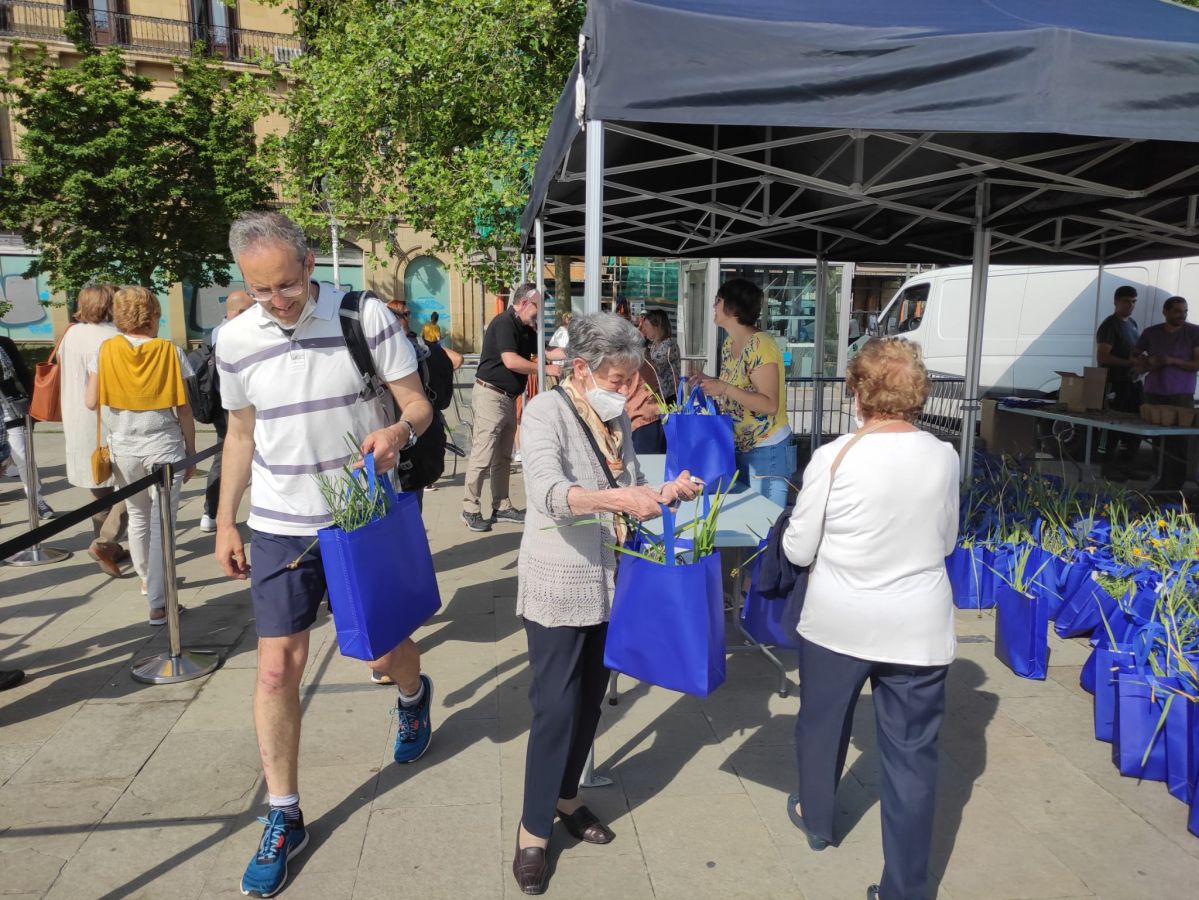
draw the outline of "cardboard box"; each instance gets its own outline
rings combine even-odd
[[[981,435],[987,451],[999,455],[1006,454],[1019,457],[1031,455],[1037,448],[1036,433],[1038,419],[1025,415],[1006,413],[998,407],[998,400],[984,399],[981,403]]]
[[[1099,410],[1103,409],[1106,390],[1106,369],[1099,367],[1085,367],[1082,376],[1073,373],[1058,371],[1061,381],[1058,398],[1070,412],[1082,412],[1088,410]]]

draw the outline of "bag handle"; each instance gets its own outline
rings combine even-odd
[[[399,501],[390,477],[379,477],[376,470],[374,451],[365,454],[363,461],[363,468],[357,471],[367,479],[368,489],[368,497],[373,502],[375,498],[376,488],[380,489],[391,505]]]
[[[58,355],[61,344],[67,333],[75,323],[71,322],[59,337],[46,361],[48,363],[53,363]]]
[[[616,489],[620,487],[612,473],[606,458],[595,439],[590,428],[579,413],[574,404],[561,385],[555,385],[554,389],[561,397],[580,425],[586,438],[600,463],[610,487]]]
[[[664,559],[664,564],[668,566],[676,566],[675,523],[675,513],[664,503],[661,507],[663,523],[663,544],[665,552]]]

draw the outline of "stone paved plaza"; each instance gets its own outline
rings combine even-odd
[[[0,897],[7,898],[210,898],[239,896],[238,879],[260,835],[265,799],[251,719],[255,643],[247,589],[222,577],[211,557],[212,537],[199,532],[203,475],[185,486],[178,537],[185,646],[218,649],[226,661],[213,675],[176,686],[147,686],[130,679],[131,660],[163,649],[167,635],[149,627],[135,577],[110,580],[85,555],[90,529],[76,526],[51,543],[74,551],[66,562],[34,569],[0,567],[0,668],[26,668],[28,682],[0,695]],[[417,635],[435,688],[433,744],[419,764],[401,768],[391,762],[394,690],[371,685],[364,664],[339,656],[329,618],[316,626],[303,693],[301,792],[313,840],[292,873],[284,898],[483,898],[519,896],[509,869],[519,814],[528,716],[525,638],[514,612],[518,527],[472,535],[459,520],[461,475],[426,496],[426,518],[445,606]],[[588,802],[618,835],[609,847],[581,845],[558,829],[552,842],[551,898],[792,898],[857,900],[881,872],[877,761],[870,699],[864,696],[841,797],[840,846],[814,854],[788,820],[784,800],[794,781],[792,731],[797,699],[778,697],[773,670],[756,654],[730,655],[727,683],[705,702],[621,679],[619,705],[606,707],[597,746],[597,769],[615,784],[587,792]],[[1090,698],[1076,684],[1086,644],[1052,640],[1049,680],[1021,681],[994,659],[990,615],[959,612],[960,653],[949,680],[933,870],[941,899],[1188,897],[1199,884],[1199,840],[1186,833],[1186,808],[1159,785],[1119,777],[1107,746],[1092,739]],[[39,430],[37,449],[52,506],[68,511],[89,498],[64,482],[60,434]],[[0,541],[21,534],[25,504],[15,478],[0,481]]]

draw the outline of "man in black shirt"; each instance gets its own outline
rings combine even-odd
[[[1141,403],[1141,386],[1138,380],[1139,365],[1133,351],[1139,337],[1139,328],[1132,316],[1138,297],[1136,289],[1130,285],[1124,285],[1116,289],[1114,296],[1114,312],[1100,324],[1096,337],[1098,364],[1107,369],[1107,381],[1108,409],[1137,414]],[[1139,448],[1140,439],[1131,434],[1109,431],[1102,470],[1103,476],[1111,480],[1126,480],[1129,475],[1129,468]]]
[[[485,332],[471,401],[473,417],[471,451],[465,475],[463,520],[471,531],[486,532],[496,522],[523,524],[524,512],[513,507],[508,495],[513,449],[517,426],[516,398],[525,391],[529,375],[537,373],[537,366],[533,359],[537,344],[535,327],[541,297],[534,284],[523,284],[513,292],[509,307],[491,321]],[[490,518],[482,517],[480,500],[483,482],[490,472],[493,512]],[[560,367],[547,364],[546,375],[561,376]],[[561,359],[565,354],[560,350],[550,350],[546,359]]]

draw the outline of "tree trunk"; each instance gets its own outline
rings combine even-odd
[[[557,324],[561,325],[562,315],[572,312],[571,282],[571,257],[567,255],[555,255],[554,260],[554,269],[556,312]]]

